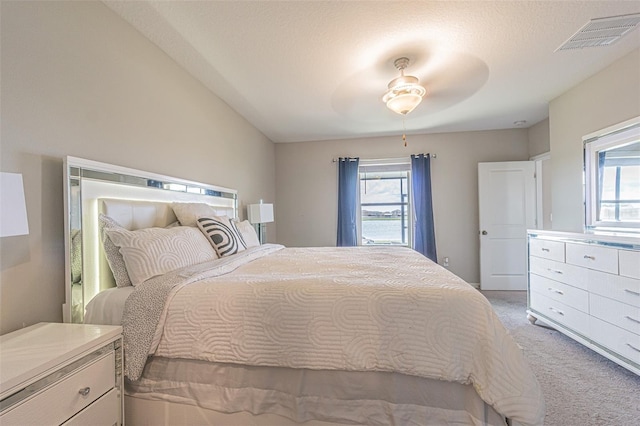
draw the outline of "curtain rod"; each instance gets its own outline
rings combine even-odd
[[[366,161],[388,161],[392,160],[405,161],[411,158],[409,157],[401,157],[399,158],[378,158],[374,159],[366,158],[362,158],[359,160]],[[430,155],[430,159],[431,158],[435,159],[438,156],[434,153],[428,153],[422,155]],[[338,162],[339,158],[334,158],[333,157],[332,162]],[[345,158],[346,157],[342,157],[340,158]],[[352,160],[350,161],[354,161],[356,160]],[[415,154],[418,155],[420,154]]]

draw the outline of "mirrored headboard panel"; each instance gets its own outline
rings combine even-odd
[[[585,207],[585,231],[640,232],[640,116],[584,137]]]
[[[87,302],[99,292],[113,285],[113,281],[101,279],[100,267],[104,268],[98,228],[99,201],[106,198],[124,200],[158,202],[199,202],[211,205],[233,217],[237,217],[237,190],[175,178],[74,157],[66,157],[64,164],[65,227],[65,245],[66,299],[63,308],[63,320],[67,322],[82,323],[84,316],[84,308]]]

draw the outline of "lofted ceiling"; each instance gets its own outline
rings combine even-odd
[[[388,110],[381,100],[389,81],[400,75],[392,64],[397,57],[406,56],[412,61],[405,73],[418,77],[427,90],[426,98],[405,120],[407,134],[514,128],[520,120],[525,128],[548,117],[548,102],[595,73],[640,46],[640,29],[636,28],[612,46],[553,52],[591,19],[635,13],[640,13],[640,1],[165,1],[119,1],[103,0],[105,4],[136,28],[274,142],[293,142],[391,135],[403,132],[402,116]]]

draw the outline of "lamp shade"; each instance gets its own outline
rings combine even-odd
[[[25,235],[29,233],[22,174],[0,172],[0,237],[4,237],[21,235]]]
[[[265,223],[274,222],[273,204],[261,204],[252,204],[247,206],[248,218],[249,222],[253,224]]]

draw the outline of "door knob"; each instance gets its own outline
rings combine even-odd
[[[482,230],[481,234],[483,235],[487,235],[488,234],[486,230]]]

